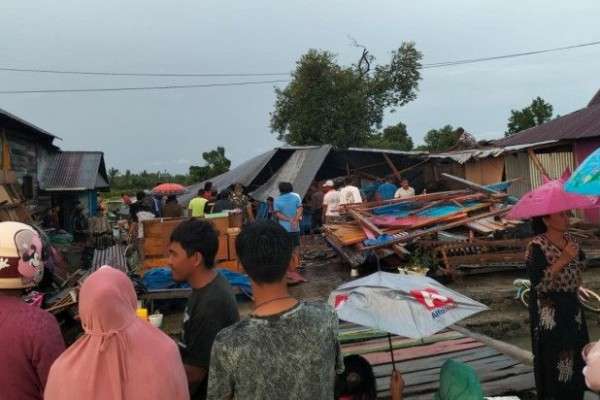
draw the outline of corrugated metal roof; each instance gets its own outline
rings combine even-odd
[[[47,191],[75,191],[99,189],[108,187],[106,169],[102,152],[85,152],[70,151],[66,152],[59,152],[51,155],[48,159],[43,161],[39,180],[41,189]]]
[[[416,155],[414,156],[422,155],[426,155],[429,153],[422,151],[406,151],[386,149],[368,148],[358,148],[352,147],[347,149],[348,151],[359,152],[385,153],[387,154],[410,155]]]
[[[332,148],[330,145],[324,145],[319,147],[309,148],[295,151],[282,167],[263,185],[250,194],[253,198],[260,201],[265,201],[269,197],[275,197],[279,194],[278,185],[281,182],[291,182],[295,192],[304,198],[312,182]]]
[[[525,152],[518,152],[505,155],[504,163],[505,169],[506,179],[509,180],[520,178],[521,179],[511,184],[508,189],[508,194],[512,196],[520,197],[531,190],[531,181],[530,172],[529,155]]]
[[[542,153],[537,153],[536,156],[548,174],[550,179],[556,179],[560,178],[567,168],[568,169],[573,172],[575,164],[573,154],[571,151],[564,151],[560,152]],[[537,188],[543,184],[542,172],[536,167],[533,160],[529,158],[531,178],[531,184],[532,188]]]
[[[500,155],[504,152],[504,148],[490,148],[488,149],[476,149],[462,150],[443,153],[430,154],[428,158],[435,159],[444,159],[448,158],[453,160],[460,164],[463,164],[472,159],[479,159],[491,157],[496,157]]]
[[[437,159],[451,159],[460,164],[463,164],[473,159],[482,159],[490,157],[497,157],[505,153],[518,151],[524,149],[559,142],[556,140],[547,140],[547,141],[532,143],[511,146],[501,147],[496,147],[481,149],[472,149],[462,150],[440,153],[430,154],[428,158]]]
[[[48,136],[52,138],[62,139],[52,134],[21,118],[1,108],[0,109],[0,115],[2,115],[17,122],[18,123],[27,127],[45,136]]]
[[[245,186],[249,186],[277,152],[279,149],[275,148],[252,158],[244,162],[238,166],[225,173],[212,178],[206,181],[191,185],[187,188],[187,192],[179,197],[180,204],[187,204],[192,198],[196,196],[197,192],[204,187],[205,182],[211,181],[216,189],[220,191],[235,183],[240,183]]]
[[[507,146],[538,142],[545,140],[568,140],[596,137],[600,136],[600,95],[596,94],[592,99],[587,107],[586,107],[550,121],[544,124],[531,128],[525,130],[506,138],[498,140],[495,144],[498,146]]]

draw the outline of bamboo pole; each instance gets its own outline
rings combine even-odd
[[[485,335],[473,332],[470,330],[461,326],[455,325],[451,325],[450,328],[465,335],[481,342],[497,350],[501,353],[509,356],[526,365],[533,365],[533,354],[517,346],[491,338]]]

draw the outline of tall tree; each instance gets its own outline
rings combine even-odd
[[[461,136],[464,132],[463,128],[459,127],[455,129],[451,125],[447,125],[439,129],[435,129],[428,131],[424,139],[425,146],[420,146],[419,149],[423,149],[432,152],[441,152],[446,151],[457,145]]]
[[[190,180],[192,182],[200,182],[229,171],[231,161],[225,157],[225,147],[217,147],[217,149],[207,152],[202,153],[202,157],[206,164],[203,166],[190,166],[189,170]]]
[[[293,145],[310,145],[331,144],[342,148],[367,145],[376,128],[380,130],[385,110],[392,111],[415,99],[420,78],[421,54],[410,41],[392,52],[390,63],[385,65],[374,65],[375,59],[365,48],[358,64],[344,67],[338,64],[334,55],[330,52],[311,49],[301,57],[292,76],[292,81],[283,89],[276,89],[276,99],[275,108],[271,115],[271,130],[278,134],[279,139]]]
[[[398,150],[409,151],[413,149],[413,142],[406,129],[406,125],[400,122],[396,125],[386,127],[381,133],[373,134],[369,139],[369,147]]]
[[[511,114],[507,126],[507,131],[505,132],[505,136],[510,136],[516,133],[529,128],[540,125],[552,119],[553,113],[553,106],[538,96],[534,99],[530,105],[520,110],[511,110]]]

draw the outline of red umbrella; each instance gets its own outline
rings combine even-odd
[[[182,194],[186,192],[186,188],[182,185],[174,183],[164,183],[159,185],[152,189],[152,193],[154,194],[166,196],[173,195],[178,195]]]

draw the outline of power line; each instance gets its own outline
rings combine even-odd
[[[60,89],[9,90],[0,91],[0,94],[24,94],[47,93],[71,93],[94,92],[109,92],[155,90],[183,89],[217,87],[245,86],[280,83],[286,83],[290,80],[278,80],[252,81],[239,82],[196,84],[122,87],[102,88]],[[132,76],[161,77],[228,77],[289,75],[289,73],[262,73],[256,74],[252,73],[232,74],[178,74],[144,73],[101,72],[83,71],[50,70],[40,69],[22,69],[7,67],[0,67],[0,71],[29,72],[88,75]],[[488,57],[476,58],[425,64],[420,67],[423,69],[438,68],[512,58],[562,51],[585,47],[600,45],[600,41],[582,43],[568,46]]]
[[[106,92],[129,91],[154,90],[177,89],[199,88],[218,87],[243,86],[282,83],[288,82],[288,80],[269,80],[267,81],[252,81],[244,82],[222,83],[197,84],[181,85],[146,86],[128,87],[98,88],[65,89],[49,89],[27,90],[10,90],[0,91],[0,94],[23,94],[46,93],[69,93],[92,92]]]
[[[442,67],[475,63],[495,60],[512,58],[535,55],[539,54],[562,51],[592,46],[600,45],[600,41],[591,42],[567,46],[548,49],[524,52],[489,57],[466,59],[460,60],[426,64],[421,65],[423,69],[436,68]]]
[[[78,75],[95,76],[114,76],[137,77],[249,77],[272,76],[286,76],[291,74],[289,73],[278,72],[270,73],[157,73],[135,72],[84,71],[70,70],[44,69],[32,68],[0,67],[0,71],[11,72],[41,73],[48,74]]]
[[[28,68],[21,68],[9,66],[0,66],[0,71],[11,72],[18,72],[71,75],[104,76],[148,77],[249,77],[272,76],[289,76],[291,72],[239,73],[164,73],[142,72],[123,72],[101,71],[68,70],[54,69]],[[599,45],[600,41],[589,42],[554,48],[514,53],[496,56],[466,59],[423,64],[421,68],[425,69],[482,62],[503,59],[535,55],[539,54],[569,50],[579,48]]]

